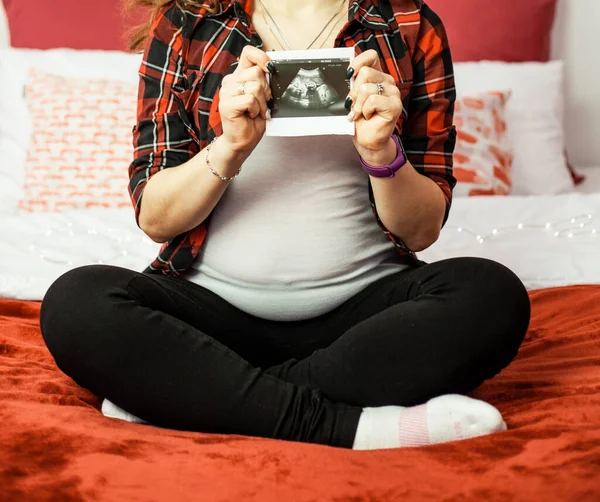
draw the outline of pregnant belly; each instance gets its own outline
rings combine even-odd
[[[357,249],[358,239],[345,237],[331,228],[313,228],[280,232],[276,235],[256,229],[240,232],[223,234],[219,232],[209,233],[202,257],[202,262],[211,269],[238,281],[261,285],[310,284],[335,281],[356,273],[366,256],[365,250]]]
[[[200,257],[199,267],[205,267],[205,273],[214,272],[233,281],[261,285],[285,285],[308,286],[334,284],[355,278],[375,268],[395,254],[394,245],[381,231],[371,215],[361,214],[335,219],[291,217],[295,210],[288,218],[272,218],[268,224],[254,224],[246,218],[229,218],[225,215],[217,215],[210,224],[206,242]]]

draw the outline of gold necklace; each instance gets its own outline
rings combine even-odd
[[[325,37],[323,41],[318,48],[322,48],[323,46],[328,40],[331,35],[337,24],[338,23],[333,23],[330,29]]]
[[[265,17],[265,13],[270,19],[272,23],[275,27],[284,43],[286,44],[288,50],[292,50],[292,48],[286,39],[281,30],[272,16],[266,8],[262,1],[263,0],[258,0],[263,10],[263,18],[268,26],[270,31],[277,40],[280,45],[285,49],[281,43],[279,39],[275,34],[268,23]],[[323,28],[313,40],[306,49],[307,50],[311,48],[314,44],[337,17],[342,11],[342,9],[347,0],[341,0],[339,8],[329,20]],[[323,46],[328,37],[327,37],[320,47]]]
[[[264,9],[263,8],[261,12],[263,20],[265,24],[269,29],[274,38],[283,50],[285,50],[285,48],[279,39],[273,31],[271,27],[266,18]]]

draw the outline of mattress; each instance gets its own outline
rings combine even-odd
[[[502,263],[513,270],[530,290],[535,289],[578,284],[600,284],[600,193],[594,194],[571,193],[557,196],[491,197],[458,198],[454,200],[449,219],[439,239],[435,244],[420,255],[421,259],[429,262],[457,256],[474,256],[492,259]]]
[[[437,243],[418,256],[426,262],[459,256],[478,256],[493,259],[506,265],[516,273],[529,289],[582,284],[600,284],[600,194],[573,193],[557,196],[455,198],[449,219]],[[41,300],[52,282],[63,273],[78,266],[95,263],[105,263],[142,271],[154,258],[159,247],[143,234],[134,221],[132,208],[118,209],[93,209],[60,213],[37,213],[21,215],[4,215],[0,220],[3,232],[0,236],[0,297],[27,300]]]

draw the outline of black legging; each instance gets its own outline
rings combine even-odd
[[[142,273],[104,265],[82,267],[64,274],[50,287],[41,307],[42,335],[59,368],[81,386],[154,425],[173,429],[250,435],[347,447],[352,447],[362,406],[417,405],[444,393],[468,393],[506,367],[515,357],[529,325],[530,305],[525,287],[511,271],[496,262],[475,258],[463,258],[442,261],[392,275],[375,282],[331,312],[309,320],[289,322],[270,321],[248,315],[205,288],[175,277]]]

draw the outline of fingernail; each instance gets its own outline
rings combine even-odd
[[[272,98],[268,100],[267,103],[268,108],[272,110],[274,107],[274,99]]]
[[[354,110],[351,110],[349,114],[347,115],[347,119],[349,122],[353,122],[354,118]]]
[[[355,70],[354,69],[353,67],[349,67],[346,74],[346,80],[350,80],[353,75]]]
[[[271,110],[267,110],[266,114],[266,118],[267,120],[271,120],[272,116],[271,118]]]
[[[350,110],[351,107],[353,102],[352,97],[348,96],[345,101],[345,103],[344,105],[347,110]]]
[[[274,64],[272,62],[268,62],[266,66],[269,72],[269,73],[273,74],[276,72],[276,68]]]

